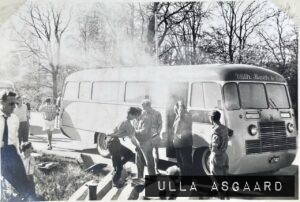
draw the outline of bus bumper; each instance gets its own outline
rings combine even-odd
[[[297,150],[286,150],[288,151],[274,152],[268,152],[260,154],[256,154],[246,155],[242,157],[239,161],[232,162],[231,163],[229,158],[229,173],[232,174],[248,174],[253,173],[270,172],[278,170],[285,167],[290,166],[293,162],[295,158]]]

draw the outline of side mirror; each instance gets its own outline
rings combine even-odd
[[[229,137],[232,137],[233,135],[233,130],[231,129],[229,129],[228,134]]]

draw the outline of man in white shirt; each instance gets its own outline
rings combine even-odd
[[[4,91],[0,93],[0,101],[1,105],[0,110],[0,124],[1,158],[1,174],[16,190],[22,197],[26,198],[31,197],[35,197],[33,191],[29,189],[28,182],[24,166],[20,157],[18,148],[19,148],[18,134],[19,122],[18,118],[13,112],[16,106],[16,93],[8,91]]]
[[[23,104],[21,96],[18,96],[16,97],[17,101],[17,106],[14,111],[14,113],[19,119],[20,124],[19,125],[19,144],[21,145],[22,142],[28,142],[29,129],[28,114],[27,106],[24,104]]]

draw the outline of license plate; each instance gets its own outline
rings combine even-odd
[[[274,156],[269,159],[269,163],[275,163],[279,162],[280,158],[279,156]]]

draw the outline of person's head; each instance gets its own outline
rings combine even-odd
[[[151,108],[151,103],[150,99],[144,99],[143,101],[142,99],[141,105],[143,110],[147,110]]]
[[[16,100],[19,107],[22,105],[23,98],[22,100],[22,98],[19,94],[17,97],[16,95]]]
[[[25,155],[29,155],[32,151],[33,150],[32,143],[30,142],[24,142],[23,144],[22,142],[21,149],[21,150],[24,154]]]
[[[51,98],[46,98],[45,101],[46,104],[51,104]]]
[[[211,112],[210,111],[209,118],[210,116],[210,121],[213,123],[218,123],[219,122],[221,117],[221,113],[219,111],[215,110]]]
[[[138,118],[141,114],[141,110],[138,108],[134,107],[130,107],[127,112],[127,119],[132,120]]]
[[[16,106],[16,93],[15,93],[11,91],[5,91],[1,92],[1,98],[0,96],[2,108],[3,113],[7,115],[8,116],[10,116],[13,112]]]

